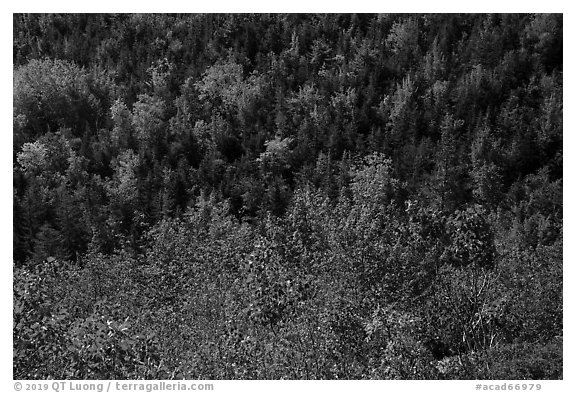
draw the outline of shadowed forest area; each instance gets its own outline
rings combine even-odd
[[[408,14],[377,15],[361,14],[183,14],[13,14],[13,378],[22,379],[562,379],[563,261],[563,20],[562,15]]]

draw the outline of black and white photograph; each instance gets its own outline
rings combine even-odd
[[[511,380],[534,384],[563,377],[563,13],[295,13],[13,13],[12,254],[12,374],[14,380],[198,380],[403,380]]]

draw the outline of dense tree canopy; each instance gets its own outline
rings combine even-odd
[[[562,378],[563,15],[486,14],[388,15],[354,14],[227,15],[81,14],[14,14],[13,174],[14,250],[14,378],[159,378],[276,378],[523,379]]]

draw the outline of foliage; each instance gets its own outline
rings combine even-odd
[[[35,379],[146,378],[237,379],[562,379],[563,109],[563,19],[561,14],[529,15],[214,14],[14,14],[13,79],[14,377]]]

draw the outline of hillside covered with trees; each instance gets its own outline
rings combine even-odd
[[[177,15],[135,14],[13,14],[13,163],[14,379],[558,379],[562,378],[563,15],[239,14]]]

